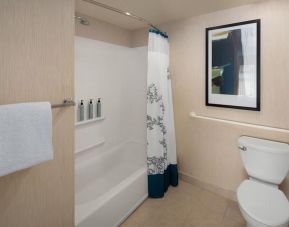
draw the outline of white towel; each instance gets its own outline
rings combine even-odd
[[[0,176],[6,175],[13,172],[33,166],[47,160],[53,159],[52,130],[52,116],[50,103],[46,102],[41,102],[37,103],[28,103],[5,105],[0,106]]]

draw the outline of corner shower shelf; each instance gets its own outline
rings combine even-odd
[[[79,122],[76,122],[75,125],[76,127],[79,126],[88,124],[93,123],[99,121],[101,121],[105,119],[105,117],[97,117],[99,118],[90,119],[92,120],[87,120]]]
[[[97,142],[96,143],[91,145],[75,151],[75,154],[81,153],[92,149],[101,145],[105,143],[105,139],[103,138]]]

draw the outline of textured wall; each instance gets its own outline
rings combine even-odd
[[[208,116],[285,128],[289,128],[289,76],[289,66],[288,62],[289,56],[289,47],[288,43],[289,27],[284,25],[284,21],[289,21],[289,1],[285,0],[271,1],[253,5],[221,11],[185,20],[164,26],[163,29],[169,33],[171,48],[171,69],[173,77],[173,84],[175,115],[177,138],[178,158],[181,171],[192,176],[197,179],[220,187],[224,189],[235,191],[242,180],[246,177],[237,148],[237,140],[239,136],[246,135],[282,141],[289,142],[289,134],[280,133],[258,129],[254,129],[242,126],[237,126],[197,119],[191,119],[188,115],[191,110],[198,114]],[[254,19],[261,18],[261,112],[209,107],[205,107],[205,28],[213,26]],[[283,186],[289,196],[289,176]]]
[[[74,97],[73,73],[74,55],[73,51],[74,25],[74,0],[54,0],[48,1],[28,0],[24,1],[12,0],[1,0],[0,9],[0,104],[14,103],[32,101],[49,101],[53,103],[61,103],[64,97]],[[54,160],[46,162],[28,169],[11,174],[0,178],[0,227],[70,227],[74,226],[74,143],[74,112],[72,108],[53,109],[53,130]]]
[[[96,19],[79,13],[76,14],[82,16],[83,16],[88,19],[89,23],[88,27],[79,23],[75,23],[75,32],[77,36],[93,39],[106,42],[120,45],[124,46],[131,47],[132,33],[130,30],[124,29],[114,25]]]
[[[235,191],[239,184],[246,176],[237,147],[237,140],[239,136],[246,135],[282,141],[289,143],[289,134],[268,131],[198,119],[189,118],[189,113],[193,111],[200,115],[247,122],[257,124],[262,124],[275,127],[289,128],[289,76],[289,47],[288,43],[289,29],[284,23],[289,20],[289,0],[275,0],[216,12],[168,24],[161,26],[162,30],[168,32],[170,43],[171,68],[173,83],[173,87],[178,158],[180,169],[183,173],[191,176],[196,179],[230,191]],[[208,27],[243,21],[249,20],[261,18],[261,112],[219,108],[205,106],[205,28]],[[133,32],[133,46],[141,46],[147,43],[146,31],[142,29]],[[282,186],[289,197],[289,176]]]

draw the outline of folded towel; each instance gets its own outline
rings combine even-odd
[[[13,172],[33,166],[47,160],[53,159],[52,130],[52,116],[50,103],[46,102],[41,102],[37,103],[28,103],[5,105],[0,106],[0,176],[6,175]]]

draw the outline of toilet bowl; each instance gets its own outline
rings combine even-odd
[[[242,182],[237,191],[237,198],[240,210],[247,223],[247,227],[288,227],[289,221],[289,203],[284,193],[277,188],[250,180],[246,180]]]
[[[239,138],[239,148],[242,160],[250,179],[243,181],[237,189],[237,199],[240,210],[247,223],[247,227],[288,227],[289,223],[289,203],[286,197],[282,191],[278,189],[278,185],[284,180],[288,173],[289,167],[289,145],[284,143],[244,136]]]

